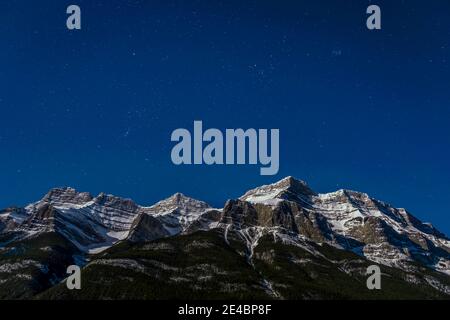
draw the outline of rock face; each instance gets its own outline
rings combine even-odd
[[[318,242],[325,242],[343,249],[355,252],[373,261],[387,265],[407,268],[411,262],[417,262],[450,275],[449,263],[450,259],[450,241],[446,236],[430,225],[423,223],[405,210],[395,208],[381,201],[371,198],[366,194],[354,191],[344,190],[326,194],[316,194],[303,182],[288,177],[274,184],[257,188],[246,193],[240,199],[254,205],[249,210],[249,215],[256,215],[252,210],[257,210],[257,215],[264,217],[258,225],[263,226],[277,226],[285,228]]]
[[[163,200],[144,210],[147,215],[151,215],[160,220],[164,227],[170,235],[175,235],[183,232],[194,222],[200,219],[200,217],[208,212],[212,209],[207,203],[187,197],[181,193],[177,193],[167,199]]]
[[[358,191],[341,190],[326,194],[315,193],[305,182],[288,177],[275,183],[250,190],[238,199],[227,201],[223,209],[213,209],[206,203],[178,193],[149,207],[140,206],[131,200],[104,194],[96,196],[69,188],[53,189],[39,201],[24,208],[10,208],[0,211],[0,288],[9,286],[11,275],[20,280],[23,286],[7,297],[27,297],[54,285],[64,276],[64,265],[73,263],[83,265],[121,247],[126,243],[134,247],[171,239],[170,247],[177,247],[192,235],[205,233],[217,240],[204,239],[188,245],[209,248],[222,238],[222,246],[230,248],[251,267],[252,272],[263,273],[258,268],[266,264],[279,268],[308,264],[319,258],[315,263],[332,264],[341,269],[332,258],[325,257],[330,251],[347,252],[355,262],[358,256],[365,261],[371,261],[405,273],[403,281],[428,286],[444,294],[450,294],[450,239],[429,224],[423,223],[404,209],[398,209]],[[278,293],[271,289],[270,280],[263,278],[261,287],[262,293],[277,297]],[[37,277],[44,279],[41,286],[30,291],[31,284]],[[289,248],[289,253],[283,254],[283,258],[292,257],[280,265],[278,255]],[[290,297],[290,291],[280,295]],[[58,264],[58,258],[66,264]],[[16,267],[1,268],[11,265]]]
[[[61,234],[76,246],[80,251],[93,254],[103,251],[119,241],[129,238],[143,240],[151,240],[184,232],[192,223],[200,219],[202,215],[213,209],[208,204],[185,196],[179,193],[150,207],[142,207],[130,200],[101,193],[96,198],[88,193],[78,192],[71,188],[59,188],[52,190],[39,201],[24,208],[13,208],[4,210],[0,214],[1,229],[3,233],[10,232],[20,232],[22,239],[46,232],[55,232]]]

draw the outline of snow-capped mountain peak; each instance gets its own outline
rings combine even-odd
[[[148,208],[148,212],[158,215],[159,214],[163,214],[177,210],[182,214],[188,214],[192,212],[196,212],[203,211],[207,209],[211,208],[207,203],[188,197],[181,193],[175,193],[175,194],[166,199],[162,200]]]
[[[277,203],[277,200],[286,200],[295,199],[317,195],[304,181],[295,179],[291,176],[288,176],[277,182],[272,184],[266,185],[261,186],[254,189],[250,190],[240,197],[240,200],[246,201],[254,203],[275,204]]]
[[[171,235],[177,234],[185,231],[193,222],[198,221],[202,216],[213,208],[205,202],[188,197],[181,193],[176,193],[168,198],[160,201],[150,207],[144,208],[144,212],[148,215],[155,217],[161,222],[165,230]]]
[[[90,201],[92,201],[93,197],[90,193],[86,192],[77,192],[74,188],[66,187],[64,188],[55,188],[51,190],[44,196],[40,202],[44,202],[49,203],[53,205],[63,204],[65,205],[69,204],[80,205],[84,204]]]

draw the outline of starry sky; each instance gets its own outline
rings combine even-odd
[[[418,1],[376,1],[382,11],[382,31],[369,31],[366,27],[366,7],[375,2],[360,0],[271,1],[261,0],[236,1],[110,0],[37,1],[11,0],[0,2],[0,207],[23,205],[39,199],[52,187],[69,186],[96,194],[102,191],[130,198],[143,205],[149,205],[178,191],[221,207],[228,198],[238,197],[250,188],[276,181],[289,174],[305,181],[317,192],[328,192],[343,188],[361,191],[399,207],[404,207],[421,219],[429,222],[450,235],[450,24],[448,0]],[[277,176],[259,176],[259,166],[174,166],[170,158],[170,133],[177,128],[193,129],[193,120],[202,120],[205,128],[280,128],[280,170]],[[80,5],[82,14],[82,31],[69,31],[66,27],[66,7],[71,4]]]

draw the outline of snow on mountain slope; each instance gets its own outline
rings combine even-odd
[[[248,191],[239,199],[245,201],[255,203],[259,203],[272,205],[276,205],[278,201],[285,200],[290,200],[310,197],[317,194],[314,191],[310,189],[304,181],[297,180],[290,176],[289,176],[273,184],[268,185],[264,185]]]
[[[44,232],[56,231],[64,236],[83,252],[96,253],[125,238],[128,234],[132,223],[141,208],[130,200],[120,198],[105,194],[101,194],[94,198],[88,193],[80,193],[71,188],[59,188],[52,190],[41,200],[26,207],[27,218],[20,224],[16,230],[21,231],[30,236]]]
[[[22,223],[27,217],[27,211],[22,208],[7,208],[7,209],[0,211],[0,232],[11,230],[12,230]]]
[[[207,203],[187,197],[181,193],[177,193],[172,196],[159,202],[152,206],[144,209],[146,213],[159,219],[163,223],[164,227],[170,235],[178,234],[186,230],[192,223],[196,221],[205,213],[213,209]]]
[[[430,225],[422,222],[403,209],[395,208],[381,201],[371,198],[367,194],[348,190],[342,190],[325,194],[317,194],[308,187],[305,182],[296,180],[290,176],[273,184],[260,187],[249,191],[239,199],[257,205],[268,206],[277,210],[283,207],[283,203],[295,203],[308,220],[312,217],[319,218],[320,224],[313,224],[317,231],[328,236],[327,242],[362,255],[371,260],[388,265],[405,268],[405,262],[419,262],[442,272],[450,274],[450,243],[448,238]],[[294,221],[300,219],[294,217]],[[332,231],[331,235],[328,228]]]
[[[142,213],[135,221],[131,229],[132,229],[128,238],[131,241],[149,241],[160,238],[172,236],[183,233],[193,232],[199,230],[209,230],[215,226],[220,217],[220,210],[214,209],[204,202],[190,198],[180,193],[176,194],[151,206],[142,208]]]
[[[98,253],[110,247],[119,241],[126,239],[137,225],[136,219],[143,215],[149,215],[155,218],[168,233],[155,230],[155,235],[147,235],[150,239],[177,234],[183,231],[194,221],[211,208],[208,204],[187,197],[181,194],[177,194],[150,207],[143,207],[138,205],[131,200],[125,199],[102,193],[95,197],[87,193],[82,193],[70,188],[58,188],[52,190],[41,200],[29,205],[23,209],[5,210],[0,213],[0,220],[3,224],[15,222],[8,230],[23,233],[22,238],[36,235],[45,232],[57,232],[65,237],[81,251],[92,254]],[[147,226],[146,233],[152,233],[152,229]]]

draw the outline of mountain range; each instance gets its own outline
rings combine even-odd
[[[316,193],[304,182],[289,176],[277,182],[250,190],[239,198],[227,201],[223,208],[213,208],[205,202],[193,199],[179,193],[148,207],[141,206],[130,200],[102,193],[96,196],[69,188],[54,188],[40,200],[23,208],[12,207],[0,211],[0,299],[220,299],[224,298],[239,299],[450,299],[450,239],[430,224],[422,222],[405,209],[394,207],[360,192],[344,190],[324,194]],[[73,263],[82,267],[82,290],[68,290],[65,284],[66,268]],[[375,263],[382,269],[382,290],[368,290],[366,286],[366,268]]]

